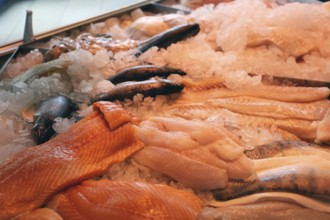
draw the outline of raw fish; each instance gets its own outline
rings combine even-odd
[[[177,117],[154,117],[141,123],[136,128],[138,137],[146,146],[144,149],[136,153],[133,158],[139,163],[159,172],[166,174],[186,186],[198,189],[216,189],[226,187],[228,179],[238,179],[242,180],[253,176],[254,172],[252,161],[243,154],[244,148],[238,139],[223,128],[204,121],[194,120],[187,120]]]
[[[132,122],[136,120],[127,112],[121,108],[109,102],[98,102],[93,105],[95,111],[74,125],[68,130],[52,139],[47,143],[26,149],[13,156],[0,165],[0,219],[9,219],[19,214],[30,211],[42,206],[50,197],[66,187],[77,184],[83,180],[87,179],[100,175],[106,171],[112,164],[123,160],[130,155],[141,149],[143,145],[136,137]]]
[[[115,181],[103,180],[98,181],[88,180],[77,186],[73,187],[58,195],[47,205],[55,210],[65,219],[93,219],[97,220],[112,219],[132,219],[136,220],[155,219],[159,220],[176,219],[195,220],[201,208],[201,201],[194,194],[165,185],[136,182]]]

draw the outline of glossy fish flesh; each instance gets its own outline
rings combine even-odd
[[[292,103],[251,97],[245,96],[240,96],[240,97],[213,99],[207,100],[206,103],[216,107],[221,107],[239,113],[250,115],[261,116],[273,118],[284,119],[292,119],[315,120],[322,120],[326,112],[330,106],[330,100],[323,100],[305,103]]]
[[[48,142],[38,146],[26,149],[14,155],[10,158],[0,165],[0,219],[9,219],[21,213],[27,212],[42,206],[52,195],[69,186],[74,185],[82,181],[104,173],[112,164],[123,160],[143,147],[143,143],[138,140],[135,135],[135,131],[132,124],[135,120],[130,114],[121,108],[109,102],[98,102],[93,105],[94,111],[88,116],[78,122],[65,132],[52,139]]]
[[[55,210],[65,219],[93,219],[97,220],[112,219],[131,219],[138,220],[155,219],[159,220],[176,219],[195,220],[201,208],[201,202],[199,198],[192,193],[184,191],[165,185],[136,182],[115,181],[103,180],[97,181],[89,180],[71,188],[56,196],[47,206]]]
[[[144,121],[136,128],[138,137],[146,146],[144,149],[136,153],[133,157],[137,162],[152,169],[165,174],[171,177],[186,186],[198,189],[213,189],[226,187],[228,179],[244,179],[248,178],[254,174],[253,163],[243,153],[244,149],[236,138],[222,127],[198,120],[187,120],[177,117],[154,117]]]

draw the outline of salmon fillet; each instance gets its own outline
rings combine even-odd
[[[84,181],[79,185],[71,188],[55,197],[48,205],[60,214],[65,219],[92,219],[96,220],[113,219],[132,219],[137,220],[154,219],[161,220],[174,219],[195,220],[201,208],[201,202],[199,198],[192,193],[180,190],[166,185],[137,182],[115,181],[104,180],[99,181],[91,180]]]
[[[121,108],[109,102],[98,102],[93,105],[94,110],[91,114],[74,125],[67,131],[45,143],[22,151],[13,156],[0,165],[0,219],[9,219],[21,213],[24,213],[42,206],[52,195],[67,187],[78,183],[82,181],[101,174],[108,169],[111,165],[124,159],[143,147],[143,144],[136,138],[134,129],[131,123],[136,120],[127,112]]]

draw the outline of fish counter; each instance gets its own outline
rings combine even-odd
[[[227,1],[173,2],[155,5],[162,10],[150,10],[154,5],[133,8],[98,21],[21,46],[4,67],[0,75],[0,219],[196,219],[201,220],[224,219],[330,219],[329,187],[330,177],[330,102],[329,97],[330,65],[330,3],[302,3],[286,1],[237,0]]]

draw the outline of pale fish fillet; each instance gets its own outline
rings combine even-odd
[[[113,219],[130,219],[138,220],[155,219],[159,220],[176,219],[195,220],[201,208],[201,202],[199,198],[190,192],[179,190],[166,185],[144,183],[140,182],[111,181],[107,180],[94,181],[90,180],[81,183],[81,184],[71,188],[56,196],[48,205],[55,210],[65,219],[84,219],[88,220],[92,219],[96,220]]]
[[[14,218],[13,220],[63,220],[63,218],[57,213],[53,210],[48,208],[39,208],[41,209],[37,209],[29,213],[20,215]]]
[[[205,103],[193,103],[195,104],[176,105],[172,106],[168,109],[168,113],[177,116],[190,120],[194,119],[200,119],[205,120],[211,117],[216,117],[223,120],[225,127],[230,128],[234,128],[239,129],[243,127],[251,127],[258,128],[256,127],[266,128],[271,130],[274,125],[279,128],[292,134],[300,138],[308,140],[314,140],[316,137],[316,131],[319,121],[313,121],[297,119],[280,119],[270,118],[258,116],[248,115],[232,112],[228,110],[221,107],[217,107],[209,105]],[[294,140],[297,139],[293,136],[289,137],[288,135],[288,139]],[[287,137],[284,133],[283,136]],[[278,130],[278,132],[282,132]]]
[[[316,135],[316,137],[315,142],[319,143],[326,142],[324,143],[329,143],[330,141],[330,108],[329,108],[323,119],[322,119],[317,128]]]
[[[273,158],[261,160],[255,160],[257,174],[257,178],[252,181],[230,181],[227,188],[222,190],[217,190],[213,191],[215,199],[220,200],[226,200],[236,198],[242,196],[260,192],[280,191],[292,192],[302,194],[308,194],[324,196],[329,196],[330,194],[329,184],[330,178],[330,164],[329,160],[316,156],[297,156],[295,157],[289,157]],[[259,170],[258,167],[262,167]]]
[[[192,91],[185,89],[180,95],[177,101],[178,103],[197,102],[201,102],[210,99],[214,99],[232,97],[247,96],[251,96],[251,97],[268,99],[286,102],[294,102],[298,103],[303,102],[310,102],[322,100],[327,98],[330,94],[330,89],[327,87],[302,87],[286,86],[264,85],[260,85],[253,87],[245,87],[233,90],[228,88],[223,87],[217,88],[213,88],[209,89],[209,87],[203,86],[192,89]]]
[[[222,219],[231,220],[270,220],[308,220],[312,219],[323,220],[327,220],[330,218],[330,214],[325,212],[315,210],[303,207],[299,205],[293,204],[287,202],[273,201],[268,201],[264,202],[261,202],[243,205],[236,205],[225,207],[218,208],[206,207],[202,209],[196,220],[218,220]]]
[[[152,169],[165,174],[171,177],[186,186],[197,189],[205,190],[212,189],[225,188],[228,183],[228,176],[226,170],[204,163],[189,158],[173,151],[164,148],[149,146],[133,155],[133,159],[137,161],[138,163],[151,168]]]
[[[328,202],[324,202],[315,198],[313,198],[294,193],[282,192],[267,192],[263,193],[258,193],[230,200],[224,201],[211,201],[206,204],[213,207],[227,207],[241,205],[246,205],[263,202],[270,201],[287,202],[293,204],[299,205],[309,209],[322,212],[326,212],[330,214],[330,205]]]
[[[78,183],[83,180],[88,179],[101,174],[105,172],[112,164],[123,160],[143,147],[143,143],[138,140],[135,135],[135,131],[132,125],[133,117],[127,112],[121,108],[109,102],[98,102],[93,105],[95,111],[74,125],[68,130],[52,139],[44,144],[29,148],[18,153],[1,164],[0,169],[0,219],[9,219],[21,213],[27,212],[42,206],[52,195],[67,187]]]
[[[189,164],[202,164],[201,168],[206,169],[210,169],[221,170],[221,176],[225,170],[226,179],[246,179],[253,175],[254,171],[252,161],[244,155],[244,149],[239,140],[224,128],[218,125],[216,126],[209,122],[197,120],[188,120],[177,117],[153,117],[148,120],[141,122],[139,126],[135,126],[139,138],[146,146],[141,152],[137,153],[134,157],[138,162],[154,170],[164,173],[187,186],[200,189],[213,188],[221,187],[218,185],[212,185],[208,179],[208,174],[200,168],[198,172],[190,173],[190,176],[184,175],[180,175]],[[165,160],[165,153],[171,159],[172,167]],[[180,169],[175,169],[175,166],[180,167]],[[205,181],[200,181],[202,177]]]
[[[273,157],[293,156],[306,155],[314,155],[322,157],[330,161],[330,149],[327,147],[322,147],[315,144],[307,143],[309,142],[284,140],[282,141],[276,141],[269,144],[256,146],[254,149],[245,151],[245,153],[249,158],[254,159],[261,159]]]
[[[206,101],[206,103],[216,107],[221,107],[236,112],[249,115],[261,116],[280,119],[292,119],[315,120],[322,120],[326,112],[330,106],[330,100],[324,100],[306,103],[290,103],[272,100],[263,99],[244,96],[240,97],[227,98],[217,99],[211,99]]]

